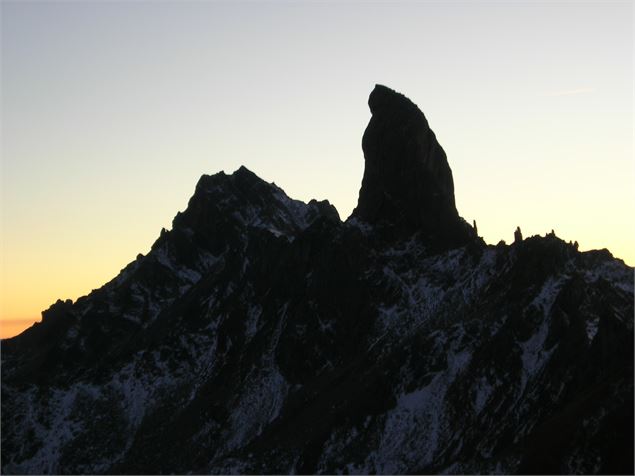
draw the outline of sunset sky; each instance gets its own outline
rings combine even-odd
[[[517,225],[526,236],[554,231],[565,240],[577,240],[582,250],[606,248],[629,264],[635,265],[635,167],[633,157],[633,3],[604,1],[598,2],[231,2],[1,2],[2,223],[0,337],[12,336],[40,319],[40,313],[58,298],[74,300],[111,279],[140,252],[146,254],[162,227],[170,228],[173,215],[184,209],[200,175],[235,171],[241,164],[283,188],[293,199],[329,199],[345,219],[356,205],[364,165],[360,139],[370,117],[366,98],[377,82],[403,93],[421,108],[445,150],[454,175],[457,209],[467,221],[477,220],[479,233],[488,243],[511,242]]]

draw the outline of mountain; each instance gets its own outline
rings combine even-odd
[[[2,340],[2,439],[1,468],[3,473],[82,473],[131,474],[190,473],[633,473],[633,270],[606,250],[583,252],[552,234],[523,239],[518,229],[514,244],[487,245],[459,215],[455,207],[452,174],[445,154],[419,107],[400,94],[378,84],[370,96],[371,119],[362,141],[366,165],[357,208],[344,223],[329,202],[299,202],[243,167],[233,173],[201,177],[185,211],[176,215],[171,230],[163,230],[147,255],[140,255],[109,283],[76,301],[58,301],[43,313],[42,321],[14,338]]]

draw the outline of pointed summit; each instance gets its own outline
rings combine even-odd
[[[455,206],[453,178],[444,150],[439,144],[424,115],[415,104],[403,95],[383,85],[376,85],[370,95],[368,103],[372,116],[363,136],[362,145],[365,158],[365,170],[357,206],[352,215],[369,223],[396,228],[398,232],[409,233],[420,231],[441,244],[451,246],[462,245],[474,234],[469,226],[459,216]]]

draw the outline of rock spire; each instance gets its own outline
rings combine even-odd
[[[366,222],[398,230],[399,234],[421,231],[430,238],[447,245],[461,245],[475,235],[474,230],[459,216],[455,206],[453,177],[444,150],[438,142],[424,115],[415,104],[403,95],[383,85],[376,85],[370,95],[368,103],[372,116],[363,136],[362,144],[365,160],[365,169],[357,206],[352,215]]]

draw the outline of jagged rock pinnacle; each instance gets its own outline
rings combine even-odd
[[[365,158],[365,169],[357,206],[352,215],[370,223],[386,225],[407,233],[419,231],[449,245],[459,245],[467,241],[475,233],[459,216],[455,206],[453,178],[443,149],[438,142],[424,115],[415,104],[403,95],[381,85],[376,85],[369,98],[368,102],[372,116],[363,136],[362,145]]]

